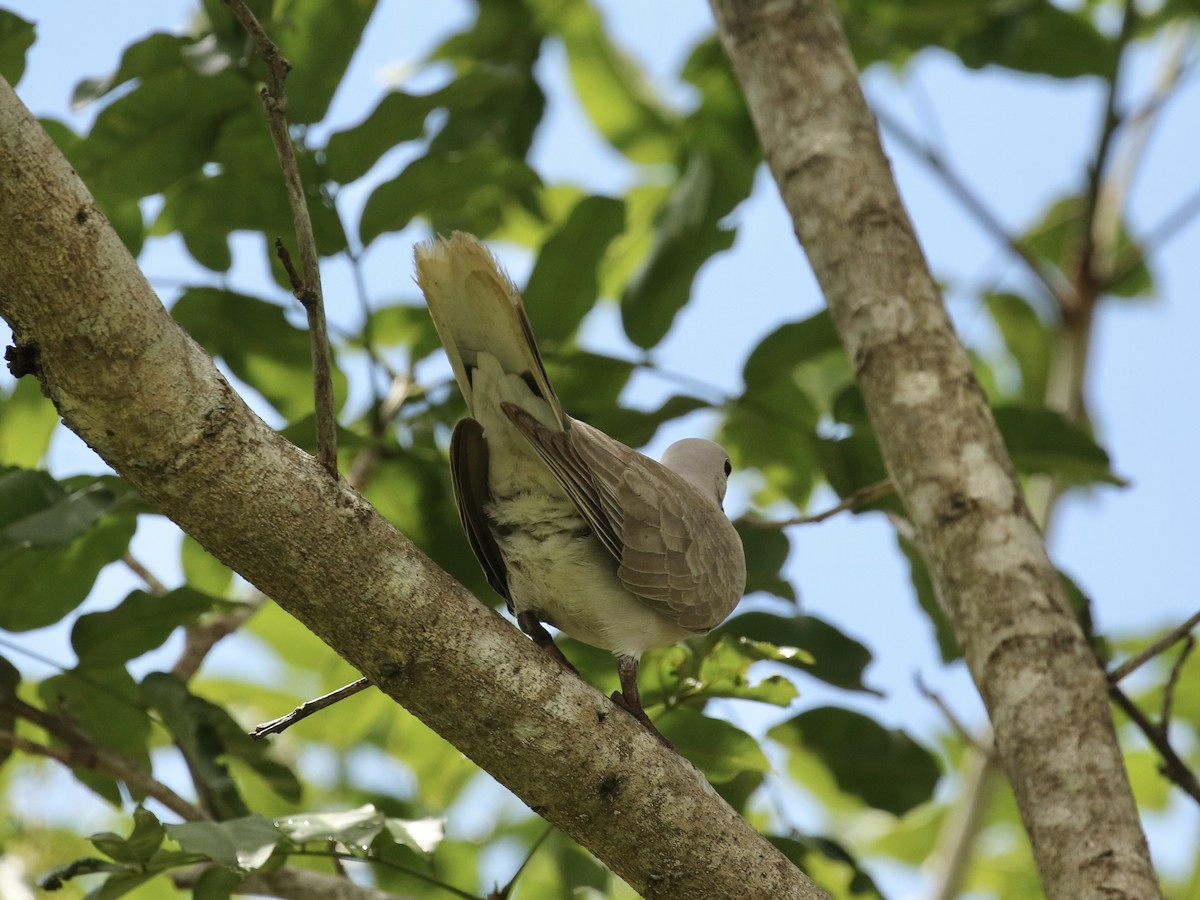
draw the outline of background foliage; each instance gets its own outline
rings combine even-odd
[[[747,515],[748,600],[716,634],[649,655],[642,688],[650,714],[728,799],[836,897],[898,895],[920,883],[915,870],[947,845],[979,758],[949,721],[906,734],[907,713],[887,703],[906,688],[868,675],[874,657],[887,672],[938,671],[938,662],[896,640],[868,647],[845,621],[800,604],[794,563],[802,532],[758,525],[870,486],[886,476],[848,364],[824,312],[789,317],[739,346],[739,321],[762,297],[726,295],[691,353],[718,357],[679,372],[663,362],[687,325],[701,268],[732,246],[755,198],[770,194],[745,108],[714,36],[703,32],[667,77],[621,50],[597,7],[569,0],[484,0],[426,36],[422,53],[352,119],[333,111],[357,53],[394,4],[367,0],[260,0],[250,3],[293,64],[289,111],[320,248],[327,261],[343,468],[378,509],[480,597],[494,599],[464,544],[451,498],[445,454],[449,426],[464,412],[408,275],[411,240],[463,228],[495,242],[518,275],[553,381],[569,411],[637,447],[685,430],[715,429],[741,472],[729,507]],[[317,715],[266,746],[244,737],[248,728],[357,677],[335,655],[142,503],[115,477],[52,448],[63,432],[34,381],[3,378],[0,399],[0,628],[4,628],[3,728],[50,748],[81,742],[119,754],[222,821],[185,824],[135,784],[77,765],[74,788],[37,754],[13,753],[2,770],[0,894],[18,897],[24,879],[43,872],[63,896],[176,896],[169,878],[211,859],[204,896],[225,896],[248,872],[282,862],[332,871],[331,855],[373,861],[346,865],[353,877],[408,896],[480,895],[512,878],[515,896],[623,896],[628,890],[587,854],[546,826],[402,709],[370,691]],[[1190,83],[1196,7],[1170,1],[1133,18],[1121,5],[853,0],[843,4],[853,50],[875,78],[879,114],[895,148],[921,156],[995,248],[985,271],[943,273],[1003,434],[1047,524],[1058,499],[1123,486],[1064,360],[1108,308],[1163,296],[1151,257],[1190,222],[1196,203],[1139,211],[1152,226],[1127,227],[1139,136]],[[107,74],[79,72],[71,103],[87,122],[43,121],[134,253],[183,273],[154,280],[176,319],[214,356],[263,416],[300,445],[313,450],[308,340],[269,242],[294,230],[256,89],[265,72],[221,0],[203,0],[182,29],[133,38]],[[932,58],[937,66],[1092,87],[1083,96],[1098,136],[1075,161],[1070,186],[1021,227],[1010,227],[952,168],[927,121],[914,130],[894,96]],[[1035,897],[1039,891],[1011,796],[993,773],[969,849],[965,887],[980,896]],[[895,526],[888,540],[911,567],[911,586],[896,584],[952,673],[957,654],[894,498],[859,506],[856,515]],[[537,142],[566,115],[578,117],[621,174],[603,186],[555,176]],[[1142,809],[1196,827],[1156,769],[1158,755],[1130,730],[1128,762]],[[19,87],[39,15],[0,9],[0,73]],[[1175,746],[1195,767],[1200,686],[1193,663],[1173,687]],[[617,686],[607,654],[564,642],[587,679],[607,692]],[[1166,845],[1176,896],[1200,895],[1200,864]],[[237,629],[198,672],[176,659],[215,627]],[[1137,683],[1136,700],[1157,711],[1170,662]],[[1128,69],[1162,59],[1160,88],[1134,93]],[[1144,639],[1096,633],[1101,654],[1136,652]],[[834,567],[871,566],[877,549],[851,545]],[[122,565],[144,580],[122,597],[105,588]],[[1057,165],[1053,141],[1017,133],[1046,165]],[[39,634],[70,635],[47,666]],[[1088,583],[1072,587],[1082,619],[1092,628]],[[744,360],[734,389],[706,375]],[[70,724],[71,733],[37,721],[21,703]],[[57,812],[66,797],[91,811],[82,819]],[[1117,118],[1104,125],[1104,103],[1113,85]]]

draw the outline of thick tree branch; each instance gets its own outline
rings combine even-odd
[[[1107,703],[1107,685],[1064,595],[984,397],[931,278],[880,146],[877,126],[864,101],[836,5],[830,0],[782,3],[765,0],[713,0],[721,37],[748,102],[765,154],[851,359],[892,480],[907,510],[959,644],[991,716],[1000,758],[1012,782],[1047,895],[1051,899],[1103,896],[1148,899],[1160,896]]]
[[[68,163],[7,85],[0,79],[0,309],[20,346],[37,348],[40,383],[66,422],[151,503],[297,618],[374,683],[484,768],[544,817],[592,851],[646,898],[816,898],[824,894],[724,802],[691,764],[668,751],[622,710],[538,650],[500,616],[480,603],[388,524],[362,497],[268,427],[236,395],[201,348],[172,320]]]

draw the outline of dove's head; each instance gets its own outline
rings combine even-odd
[[[709,440],[690,438],[675,442],[667,448],[661,459],[661,464],[693,485],[706,497],[710,497],[721,507],[726,491],[727,479],[731,471],[731,465],[726,451],[719,445]]]

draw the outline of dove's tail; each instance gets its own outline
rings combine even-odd
[[[473,390],[474,372],[480,365],[480,353],[494,357],[505,374],[519,376],[533,393],[545,401],[560,428],[566,427],[566,417],[548,380],[517,288],[485,246],[471,234],[456,231],[448,239],[436,240],[418,245],[415,251],[417,281],[425,296],[436,329],[450,359],[456,379],[473,415],[478,415]]]

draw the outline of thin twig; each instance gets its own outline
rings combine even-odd
[[[1097,251],[1101,242],[1097,233],[1097,212],[1101,204],[1101,194],[1107,189],[1108,160],[1121,119],[1116,110],[1117,99],[1122,83],[1124,49],[1133,37],[1138,17],[1133,0],[1126,0],[1116,47],[1117,53],[1112,76],[1109,80],[1103,116],[1094,159],[1088,168],[1088,179],[1084,197],[1084,206],[1081,232],[1082,238],[1074,281],[1076,290],[1070,295],[1064,295],[1059,298],[1070,302],[1060,308],[1065,319],[1086,313],[1096,301],[1102,289],[1101,270],[1109,268],[1098,264]]]
[[[1173,707],[1175,689],[1185,663],[1195,645],[1195,639],[1189,634],[1185,640],[1179,655],[1176,660],[1163,690],[1163,696],[1160,717],[1161,726],[1165,733],[1168,731]]]
[[[316,242],[299,168],[287,121],[286,79],[291,67],[243,0],[223,0],[250,36],[266,64],[268,76],[267,86],[261,93],[271,135],[281,167],[294,221],[303,274],[302,282],[292,266],[280,239],[276,240],[276,247],[292,281],[293,293],[305,308],[308,318],[314,374],[314,399],[319,462],[337,479],[336,417],[333,398],[330,353]]]
[[[151,797],[186,820],[197,821],[209,818],[204,812],[155,779],[134,761],[123,755],[104,748],[64,719],[32,706],[10,694],[0,695],[0,706],[39,727],[61,741],[66,746],[57,747],[40,744],[17,735],[10,730],[0,730],[0,745],[32,754],[54,759],[70,767],[84,768],[104,774],[126,784],[132,792]]]
[[[938,152],[924,143],[895,118],[880,108],[875,108],[874,114],[882,126],[895,140],[928,165],[942,181],[946,188],[975,219],[982,228],[1010,250],[1025,266],[1046,291],[1056,305],[1061,306],[1068,289],[1063,274],[1047,267],[1031,249],[1012,235],[966,182]]]
[[[209,620],[186,628],[184,648],[171,672],[182,681],[189,681],[199,669],[208,654],[218,642],[238,629],[256,613],[268,599],[256,590],[252,597],[242,604]]]
[[[965,744],[974,748],[985,758],[989,758],[995,755],[995,747],[990,728],[985,731],[985,741],[971,733],[956,715],[942,696],[927,686],[919,672],[914,675],[914,681],[918,690],[923,696],[937,707],[960,738]]]
[[[548,825],[541,835],[536,839],[524,859],[505,886],[488,894],[486,900],[507,900],[511,894],[518,878],[528,865],[542,845],[554,830],[554,826]]]
[[[1175,643],[1183,639],[1195,628],[1200,624],[1200,612],[1197,612],[1184,622],[1174,628],[1161,638],[1133,657],[1127,660],[1109,672],[1107,676],[1110,684],[1115,685],[1146,663],[1163,652]]]
[[[894,487],[889,480],[883,480],[859,489],[846,497],[836,505],[820,513],[781,520],[767,520],[743,516],[736,519],[734,524],[747,527],[779,529],[796,525],[813,524],[821,522],[842,512],[854,509],[894,493]]]
[[[146,584],[152,594],[156,596],[163,596],[170,590],[138,560],[128,550],[122,557],[122,562]]]
[[[272,734],[278,734],[307,717],[340,701],[366,689],[372,685],[367,678],[363,677],[334,691],[305,702],[286,715],[257,726],[249,735],[255,739],[262,739]]]
[[[1111,685],[1109,689],[1110,697],[1142,731],[1161,756],[1163,761],[1159,768],[1161,773],[1200,803],[1200,783],[1187,765],[1176,753],[1170,743],[1165,729],[1151,721],[1117,685]]]

